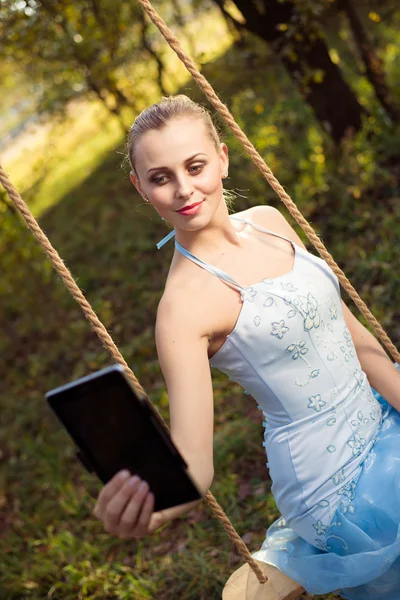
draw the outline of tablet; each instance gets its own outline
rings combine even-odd
[[[128,379],[121,365],[113,365],[50,391],[45,396],[49,405],[68,432],[78,448],[77,456],[89,472],[94,472],[105,485],[119,470],[126,469],[147,481],[155,499],[154,512],[199,499],[203,496],[187,471],[188,466],[163,425],[158,414],[149,401],[138,396]]]

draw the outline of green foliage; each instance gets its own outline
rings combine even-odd
[[[125,0],[84,0],[77,2],[69,0],[3,0],[0,4],[0,74],[6,69],[8,82],[11,76],[8,71],[16,71],[23,82],[14,82],[14,86],[26,89],[30,82],[31,101],[30,105],[31,113],[49,114],[60,111],[64,112],[71,99],[84,97],[97,98],[113,113],[119,117],[125,129],[125,108],[129,106],[139,112],[149,101],[149,97],[161,93],[171,93],[176,82],[170,60],[164,65],[165,46],[160,47],[159,31],[143,17],[143,10],[138,3]],[[197,51],[193,32],[200,23],[203,27],[205,16],[210,20],[217,10],[204,0],[202,6],[190,11],[190,22],[187,13],[189,7],[180,7],[179,3],[159,2],[157,8],[169,19],[174,19],[184,46],[188,45],[193,52]],[[207,60],[209,53],[199,48],[199,57]]]
[[[4,27],[2,37],[3,52],[6,58],[11,57],[24,68],[25,73],[41,84],[42,91],[39,104],[41,111],[57,108],[73,97],[90,90],[107,101],[107,95],[111,96],[111,107],[123,103],[124,97],[117,84],[116,71],[119,65],[130,55],[136,51],[135,37],[135,20],[140,9],[135,3],[113,2],[112,9],[102,0],[75,3],[68,0],[31,2],[23,0],[17,3],[13,1],[6,0],[1,3],[1,15]]]

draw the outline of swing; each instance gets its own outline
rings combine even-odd
[[[226,106],[219,100],[212,87],[200,73],[192,60],[185,54],[176,38],[153,8],[148,0],[138,0],[144,10],[186,67],[206,96],[223,117],[235,135],[243,145],[270,185],[302,228],[321,256],[333,270],[342,285],[374,330],[377,336],[396,362],[400,363],[400,354],[382,327],[359,296],[343,272],[338,266],[310,225],[300,212],[290,197],[285,191],[257,151],[236,123]],[[205,498],[231,539],[246,563],[235,571],[227,581],[222,593],[222,600],[295,600],[305,591],[303,587],[273,566],[254,559],[211,492],[207,491]],[[18,211],[33,234],[42,246],[56,272],[60,275],[74,299],[78,302],[96,334],[115,361],[123,366],[128,377],[140,396],[147,397],[144,390],[131,370],[104,326],[99,319],[73,278],[70,272],[13,185],[0,165],[0,181]],[[163,418],[159,415],[166,432],[170,431]]]

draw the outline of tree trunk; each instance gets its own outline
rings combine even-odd
[[[374,89],[377,98],[394,124],[400,122],[400,111],[396,106],[386,82],[383,62],[376,53],[370,41],[359,17],[351,1],[352,0],[339,0],[339,9],[346,13],[355,42],[365,67],[367,76]]]
[[[214,0],[220,10],[222,15],[225,20],[227,26],[230,33],[238,45],[242,45],[243,41],[243,33],[246,28],[243,24],[233,19],[229,13],[226,9],[224,0]]]
[[[350,131],[358,131],[362,124],[361,118],[365,111],[344,79],[338,66],[331,61],[326,43],[312,22],[305,22],[304,15],[298,12],[293,1],[271,0],[233,0],[246,20],[245,28],[270,44],[273,50],[279,57],[303,97],[312,108],[316,117],[330,134],[336,144]]]

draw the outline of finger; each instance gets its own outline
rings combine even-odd
[[[138,521],[138,528],[143,527],[147,531],[148,526],[154,509],[155,498],[153,492],[148,492],[148,493],[142,506]]]
[[[121,534],[120,532],[119,537],[127,539],[144,537],[149,534],[149,526],[154,509],[155,498],[153,493],[148,492],[144,499],[137,523],[133,528],[121,529]]]
[[[141,482],[140,486],[139,486],[135,495],[126,506],[121,518],[119,530],[119,535],[132,535],[132,531],[137,528],[137,522],[141,514],[143,504],[147,495],[149,490],[149,486],[147,482]]]
[[[106,507],[109,502],[116,494],[130,477],[129,471],[125,470],[116,474],[101,490],[99,495],[95,506],[93,512],[96,517],[102,519],[104,515]]]
[[[106,507],[108,503],[115,495],[124,484],[127,479],[129,479],[130,475],[129,471],[123,470],[112,477],[104,486],[100,492],[95,508],[94,512],[99,518],[103,518],[104,512]]]
[[[127,503],[134,501],[136,496],[139,485],[141,481],[139,477],[136,475],[127,480],[117,493],[108,503],[105,509],[104,515],[104,519],[103,519],[106,531],[110,533],[117,533],[120,527],[120,522]]]

